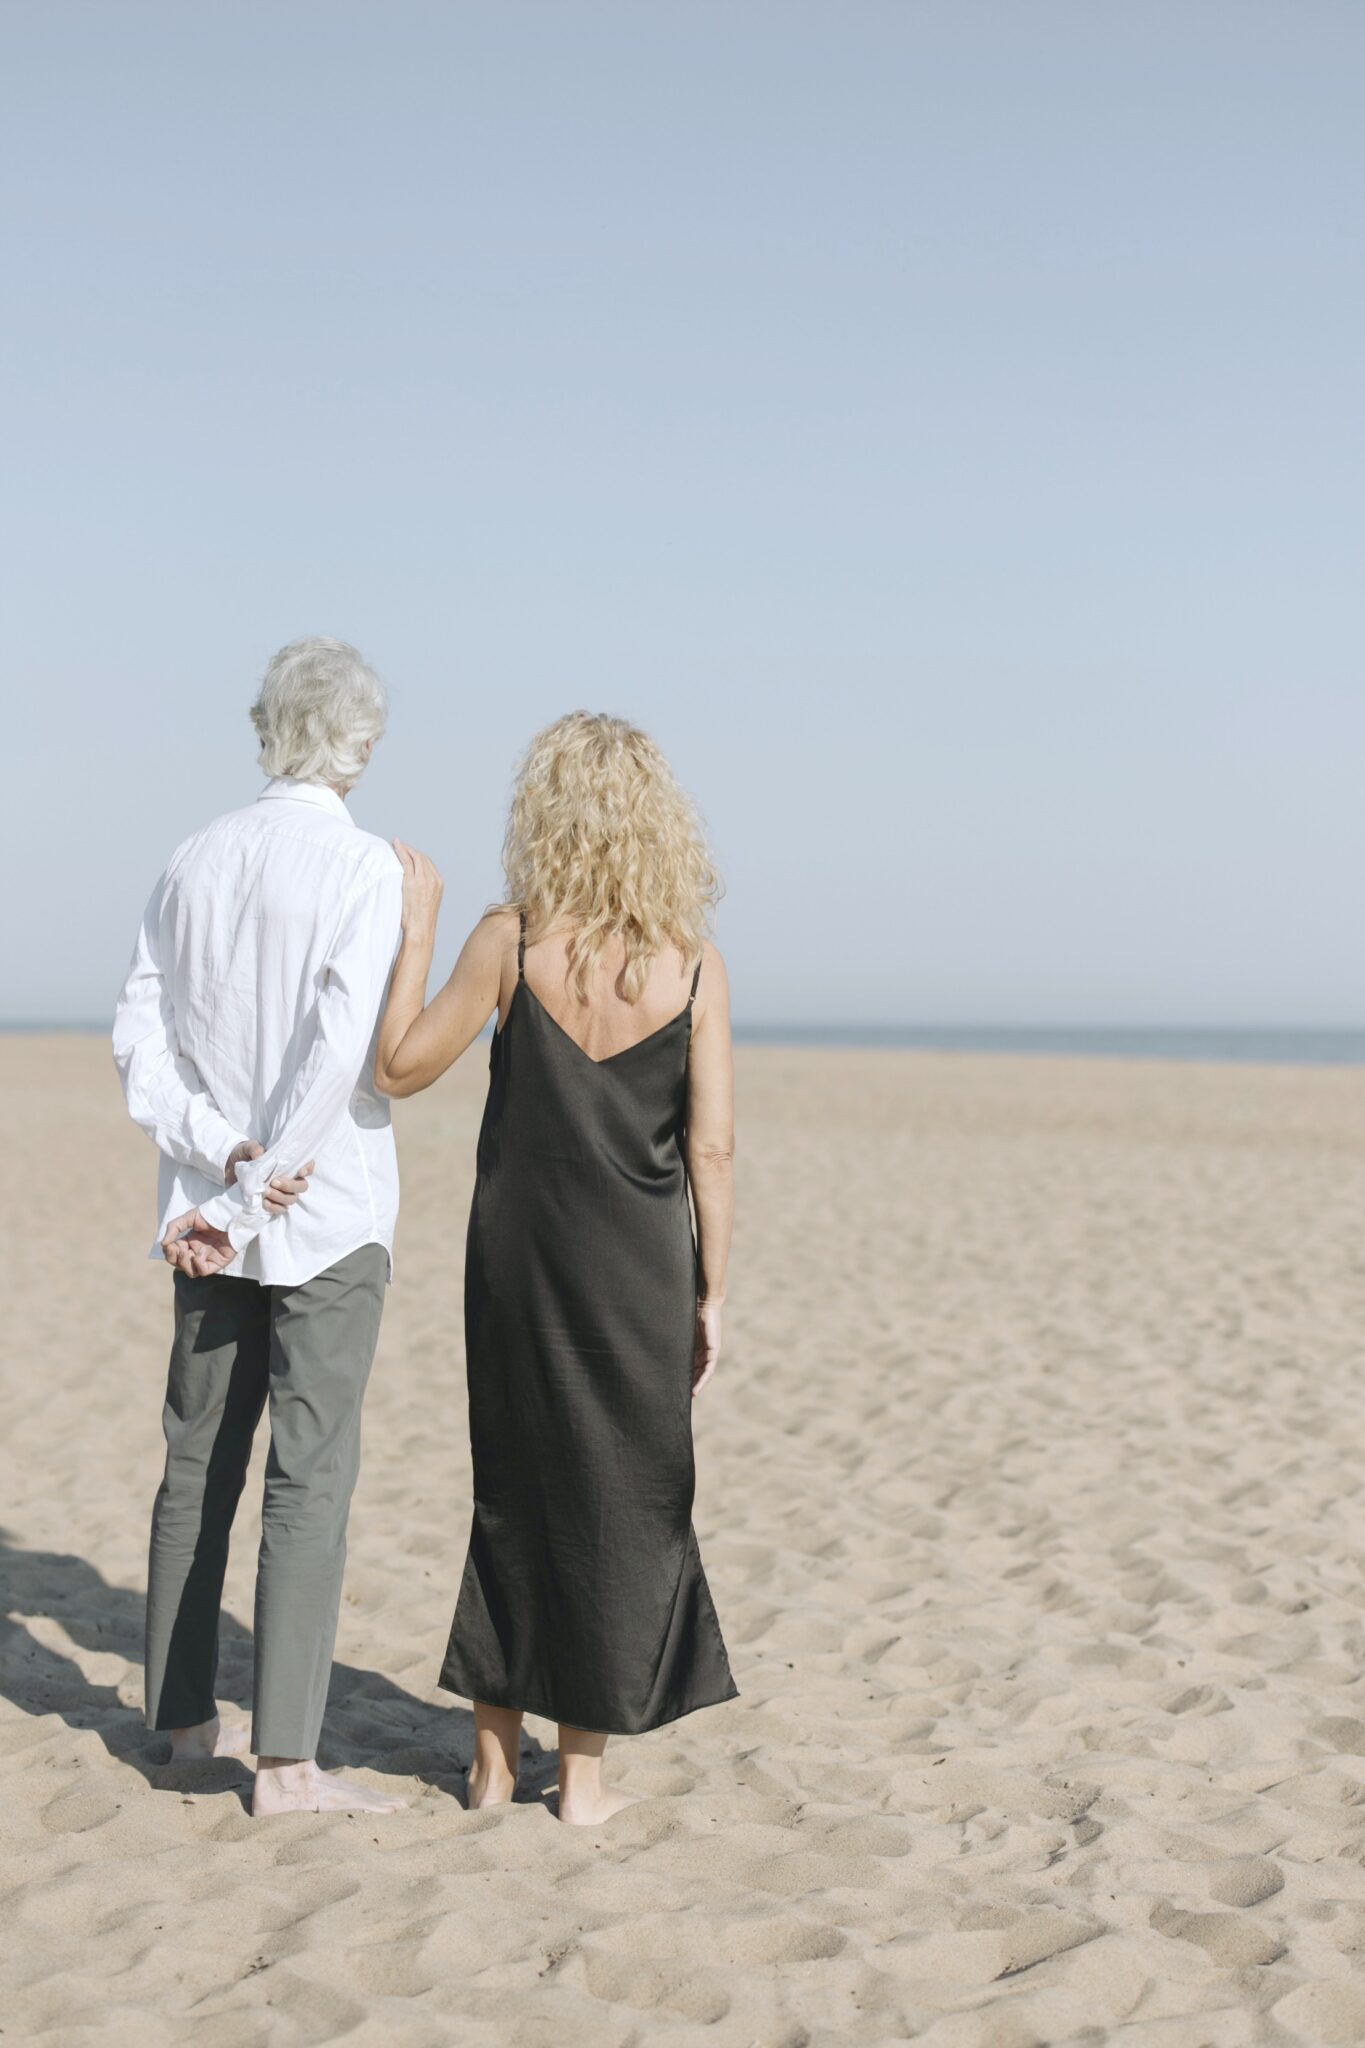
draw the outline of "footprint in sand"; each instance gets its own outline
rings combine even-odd
[[[892,1819],[875,1816],[863,1816],[855,1820],[838,1823],[828,1828],[822,1838],[823,1846],[832,1851],[853,1855],[870,1855],[882,1858],[897,1858],[907,1855],[913,1846],[910,1828]]]
[[[1289,2033],[1315,2044],[1357,2044],[1365,2039],[1365,1986],[1349,1981],[1335,1980],[1302,1984],[1275,2003],[1270,2012],[1274,2020]]]
[[[108,1788],[85,1781],[70,1787],[50,1800],[42,1811],[42,1825],[52,1833],[82,1833],[101,1826],[114,1819],[119,1810],[119,1803]]]
[[[1208,1685],[1195,1685],[1183,1689],[1164,1703],[1164,1712],[1173,1716],[1214,1714],[1229,1711],[1232,1704],[1226,1693],[1217,1687]]]
[[[1285,1944],[1275,1933],[1235,1913],[1202,1913],[1180,1910],[1162,1902],[1152,1909],[1149,1922],[1155,1931],[1171,1938],[1189,1942],[1202,1949],[1216,1963],[1226,1968],[1261,1966],[1274,1961],[1285,1953]]]
[[[1343,1716],[1330,1716],[1314,1721],[1308,1732],[1317,1740],[1324,1742],[1335,1754],[1365,1755],[1365,1721]]]
[[[623,2005],[640,2012],[661,2008],[702,2025],[715,2025],[730,2011],[730,1998],[720,1983],[699,1977],[695,1971],[682,1972],[667,1964],[586,1950],[582,1961],[586,1986],[592,1996],[608,2004]]]
[[[892,1942],[875,1951],[875,1960],[906,1977],[961,1986],[983,1986],[1026,1969],[1043,1960],[1089,1942],[1105,1931],[1098,1922],[1085,1921],[1059,1911],[1024,1911],[1006,1927],[935,1933],[916,1939]]]
[[[1214,1875],[1209,1886],[1209,1896],[1219,1903],[1230,1907],[1247,1908],[1261,1903],[1282,1890],[1285,1881],[1282,1873],[1274,1863],[1254,1856],[1228,1863]]]

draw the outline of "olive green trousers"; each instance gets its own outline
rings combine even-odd
[[[327,1696],[346,1553],[346,1522],[359,1467],[361,1410],[378,1334],[389,1262],[384,1247],[370,1243],[298,1287],[266,1286],[243,1278],[174,1276],[175,1324],[163,1420],[168,1455],[152,1518],[146,1633],[147,1725],[160,1730],[198,1725],[214,1716],[220,1610],[232,1520],[243,1488],[256,1426],[268,1402],[270,1431],[256,1590],[252,1753],[310,1760],[316,1751]]]

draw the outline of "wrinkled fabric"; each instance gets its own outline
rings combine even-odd
[[[691,1377],[698,1276],[682,1148],[691,1006],[649,1037],[609,1059],[593,1062],[520,981],[492,1050],[467,1249],[464,1315],[475,1501],[469,1549],[440,1683],[483,1704],[523,1709],[582,1729],[610,1734],[642,1732],[737,1693],[691,1524],[694,1484]]]
[[[225,1272],[266,1285],[301,1285],[368,1242],[391,1248],[398,1204],[398,1172],[388,1103],[373,1087],[373,1048],[400,927],[402,869],[391,846],[355,826],[340,795],[323,785],[278,777],[253,804],[213,821],[178,847],[148,904],[116,1011],[113,1048],[130,1113],[161,1151],[158,1240],[171,1218],[198,1206],[207,1221],[227,1231],[238,1255]],[[305,1197],[277,1217],[265,1211],[263,1191],[276,1172],[292,1173],[311,1158],[317,1163]],[[225,1187],[225,1162],[246,1138],[265,1146],[263,1157],[238,1165],[234,1187]]]
[[[315,1755],[328,1690],[346,1554],[346,1524],[360,1460],[361,1409],[376,1346],[388,1274],[384,1248],[369,1244],[302,1286],[272,1289],[217,1276],[174,1275],[175,1327],[163,1420],[168,1454],[152,1518],[145,1658],[148,1726],[162,1730],[193,1726],[214,1717],[220,1608],[231,1530],[262,1409],[268,1402],[270,1447],[266,1464],[256,1591],[252,1754],[308,1760]]]

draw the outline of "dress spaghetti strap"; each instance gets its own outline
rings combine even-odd
[[[519,920],[519,941],[517,954],[518,966],[518,982],[524,981],[524,958],[526,939],[526,913],[524,908],[520,911]]]
[[[699,957],[692,981],[687,1006],[690,1010],[697,994],[702,963],[701,957]]]

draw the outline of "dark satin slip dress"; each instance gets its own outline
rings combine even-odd
[[[475,1502],[469,1548],[440,1684],[463,1697],[606,1734],[640,1733],[737,1694],[691,1524],[694,1484],[690,1391],[698,1275],[683,1153],[687,1066],[698,966],[686,1008],[646,1039],[595,1062],[545,1009],[524,977],[524,915],[516,991],[493,1043],[466,1257],[464,1316]]]

